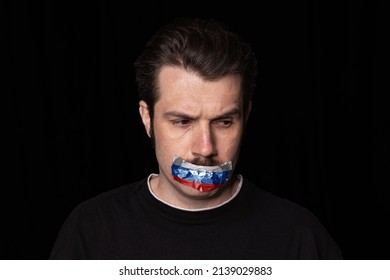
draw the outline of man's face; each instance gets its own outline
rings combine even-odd
[[[178,156],[189,162],[199,165],[219,165],[228,161],[232,161],[234,169],[239,155],[239,149],[245,122],[242,110],[243,106],[240,93],[241,79],[239,75],[230,75],[216,81],[205,81],[195,74],[180,68],[166,66],[162,68],[158,78],[158,82],[160,98],[155,104],[153,127],[153,135],[155,143],[156,158],[159,164],[160,184],[170,189],[174,189],[184,195],[199,197],[209,195],[184,185],[172,179],[171,174],[171,166],[174,156]],[[140,112],[147,131],[150,137],[150,118],[146,110],[146,104],[141,101],[140,106]]]

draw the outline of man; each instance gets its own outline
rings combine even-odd
[[[71,214],[61,230],[51,254],[50,259],[341,259],[341,253],[337,245],[316,217],[304,208],[263,190],[235,172],[245,128],[252,106],[251,99],[255,88],[257,68],[255,56],[249,45],[216,20],[179,19],[163,28],[153,36],[135,63],[135,67],[140,99],[139,112],[147,133],[153,143],[159,168],[158,174],[152,174],[143,180],[109,191],[80,204]]]

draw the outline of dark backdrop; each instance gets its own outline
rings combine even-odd
[[[279,1],[219,3],[184,2],[180,5],[164,3],[136,3],[102,0],[98,1],[46,1],[15,1],[3,4],[2,15],[6,70],[3,96],[7,98],[2,107],[11,110],[5,116],[6,128],[12,128],[1,137],[6,141],[3,158],[6,168],[2,179],[3,223],[2,232],[6,234],[4,259],[47,259],[61,225],[72,209],[82,201],[128,182],[138,180],[157,170],[153,152],[140,121],[132,64],[148,39],[160,26],[179,16],[213,17],[224,21],[251,43],[259,59],[261,74],[250,121],[238,168],[239,172],[267,190],[305,206],[319,217],[341,248],[346,259],[389,259],[389,197],[386,192],[389,187],[389,129],[388,108],[384,97],[389,94],[389,46],[385,41],[389,37],[388,12],[383,4],[373,1]]]

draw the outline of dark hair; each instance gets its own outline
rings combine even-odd
[[[229,31],[227,25],[212,19],[186,18],[180,18],[163,27],[147,42],[144,50],[134,64],[136,75],[136,80],[138,87],[139,98],[147,103],[152,120],[154,113],[154,105],[159,97],[157,85],[157,78],[160,71],[163,66],[177,66],[196,73],[206,80],[212,81],[229,74],[239,74],[242,78],[242,86],[241,90],[243,95],[244,115],[248,115],[248,106],[253,94],[256,85],[257,67],[257,60],[249,44],[241,40],[238,34]]]

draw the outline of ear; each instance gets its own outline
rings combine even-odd
[[[150,138],[151,136],[151,118],[149,112],[148,106],[145,101],[141,100],[139,103],[139,112],[143,123],[147,134]]]

